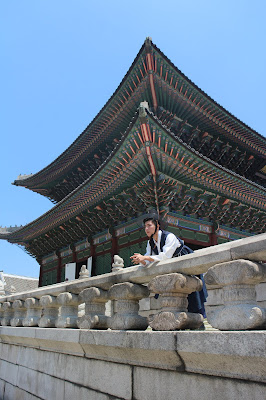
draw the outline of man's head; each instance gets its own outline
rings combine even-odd
[[[146,217],[143,221],[145,232],[150,239],[159,229],[159,222],[157,218],[155,217]]]

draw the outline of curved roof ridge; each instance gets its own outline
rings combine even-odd
[[[59,160],[64,160],[64,158],[71,149],[83,138],[87,133],[90,138],[90,132],[88,132],[101,117],[101,115],[108,107],[119,91],[120,91],[137,62],[143,51],[147,43],[171,66],[185,81],[201,94],[216,107],[218,107],[219,111],[225,113],[228,117],[233,119],[237,123],[241,125],[241,129],[248,130],[251,134],[256,136],[258,140],[265,142],[266,146],[266,138],[240,120],[213,99],[193,82],[179,69],[175,66],[169,58],[154,44],[150,38],[147,38],[141,47],[133,62],[117,88],[105,104],[90,123],[76,139],[68,146],[66,150],[50,163],[39,171],[24,179],[17,179],[12,183],[18,186],[22,186],[34,190],[31,186],[36,178],[49,171]],[[74,160],[72,166],[77,165],[77,160]],[[41,194],[41,187],[35,190]],[[55,176],[52,181],[58,178]],[[65,170],[66,166],[61,168]]]
[[[151,41],[152,46],[175,70],[197,90],[201,92],[206,98],[212,102],[219,108],[224,112],[234,119],[239,123],[252,132],[257,135],[266,142],[266,138],[248,125],[235,116],[229,111],[216,101],[199,87],[192,81],[177,67],[175,65],[156,45],[152,42]]]
[[[71,192],[65,197],[61,200],[49,210],[29,223],[20,227],[15,231],[9,232],[5,232],[7,233],[3,234],[0,233],[0,237],[4,238],[4,236],[10,236],[11,238],[12,233],[18,233],[27,227],[35,223],[40,220],[47,215],[52,211],[58,208],[77,192],[91,180],[99,173],[118,150],[121,144],[125,139],[126,135],[128,131],[137,119],[138,117],[138,112],[136,111],[134,116],[130,122],[127,128],[119,141],[115,146],[114,148],[104,161],[83,183],[78,186]]]
[[[31,175],[24,179],[19,179],[21,180],[16,179],[13,184],[15,184],[15,182],[25,182],[30,181],[37,176],[42,173],[49,168],[65,155],[71,147],[77,143],[78,141],[94,123],[95,123],[102,113],[105,110],[122,87],[127,78],[131,71],[134,67],[143,50],[145,49],[145,41],[141,47],[138,53],[134,59],[131,65],[117,88],[113,93],[111,96],[97,114],[89,124],[79,135],[60,155],[45,167],[43,168],[39,171]]]
[[[196,154],[198,156],[206,161],[211,164],[212,164],[218,168],[238,178],[247,182],[247,183],[257,187],[257,188],[262,190],[266,192],[266,189],[255,182],[251,181],[245,177],[240,175],[237,173],[228,169],[227,168],[205,156],[189,145],[180,138],[177,136],[168,128],[163,123],[154,113],[149,110],[147,110],[150,115],[154,120],[158,121],[164,130],[166,131],[177,140],[185,147],[189,150]]]

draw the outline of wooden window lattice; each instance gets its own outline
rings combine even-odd
[[[111,253],[107,253],[99,256],[96,256],[95,265],[95,274],[98,275],[111,272],[111,264],[112,262]]]

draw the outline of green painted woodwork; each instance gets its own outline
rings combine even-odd
[[[180,226],[186,228],[192,229],[195,230],[199,229],[199,225],[197,223],[197,225],[188,221],[180,221]]]
[[[181,235],[181,229],[177,228],[178,227],[168,226],[167,228],[167,232],[168,231],[172,233],[178,237],[182,236]]]
[[[127,233],[137,229],[139,229],[139,223],[135,223],[135,224],[128,226],[125,227],[125,233]]]
[[[104,241],[106,241],[106,236],[107,236],[109,232],[108,233],[108,229],[106,229],[102,231],[97,233],[98,234],[93,235],[92,239],[93,238],[94,239],[98,238],[99,240],[98,244],[99,243],[100,243]]]
[[[40,284],[40,286],[46,286],[47,284],[47,273],[45,273],[43,272]]]
[[[57,267],[58,263],[58,260],[56,260],[50,263],[48,263],[42,266],[43,271],[46,271],[51,269],[55,267]]]
[[[104,251],[110,250],[112,246],[112,242],[110,241],[106,241],[108,242],[105,242],[101,244],[96,246],[95,249],[96,254],[100,253]]]
[[[42,278],[41,286],[45,286],[57,283],[57,269],[56,269],[43,273]]]
[[[145,241],[135,244],[130,244],[127,246],[119,249],[118,253],[120,257],[121,257],[124,259],[124,263],[125,267],[131,266],[133,265],[131,261],[130,256],[131,256],[135,253],[145,254],[147,241]]]
[[[118,238],[118,245],[120,246],[126,243],[128,243],[129,240],[128,235],[124,236],[120,237],[122,238]]]
[[[65,266],[66,265],[62,266],[61,271],[61,282],[64,282],[65,280]]]
[[[185,239],[195,240],[195,233],[194,231],[190,231],[185,229],[181,229],[181,237]]]
[[[129,241],[132,241],[130,242],[137,240],[141,238],[140,231],[136,231],[132,233],[129,235]]]
[[[231,240],[228,239],[219,237],[217,239],[217,244],[221,244],[226,243]]]
[[[111,266],[112,260],[111,253],[105,253],[107,254],[96,256],[95,259],[95,275],[98,275],[111,272]]]
[[[97,245],[95,248],[96,255],[98,253],[100,253],[104,251],[104,246],[102,243],[101,245]]]
[[[246,237],[246,236],[239,234],[235,234],[231,232],[230,235],[230,239],[232,240],[236,240],[241,239],[245,237]]]
[[[195,238],[197,240],[203,242],[208,243],[210,239],[209,240],[209,235],[203,233],[197,232],[196,231]]]
[[[131,242],[145,238],[146,238],[146,235],[144,230],[143,227],[142,228],[130,233],[130,234],[123,236],[119,238],[118,239],[118,245],[121,246],[127,243],[131,243]]]
[[[140,251],[138,251],[142,254],[145,254],[146,253],[147,239],[146,237],[146,240],[141,242],[138,244]],[[135,253],[135,250],[134,251]]]
[[[71,255],[64,257],[61,259],[61,264],[65,264],[73,262],[73,256],[71,253]]]
[[[104,244],[104,251],[109,250],[110,250],[112,246],[112,242],[110,241],[106,242]]]
[[[85,249],[87,250],[79,251],[77,254],[77,260],[82,260],[84,258],[89,258],[91,254],[90,249]]]

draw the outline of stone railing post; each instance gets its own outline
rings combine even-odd
[[[217,299],[222,299],[217,306],[213,300],[211,305],[207,307],[207,319],[212,326],[220,330],[237,330],[262,329],[266,329],[266,309],[259,307],[256,302],[256,296],[255,285],[260,282],[266,279],[266,264],[261,264],[246,260],[240,260],[231,261],[215,265],[209,269],[205,276],[205,281],[207,285],[211,285],[216,287]]]
[[[60,294],[59,294],[57,298],[57,303],[62,306],[61,307],[60,314],[57,319],[55,323],[56,327],[59,328],[76,328],[77,326],[78,310],[79,300],[78,295],[73,294],[69,292],[65,292]]]
[[[82,265],[82,266],[79,273],[79,279],[89,278],[90,276],[90,274],[87,268],[86,269],[86,265]]]
[[[14,315],[12,319],[11,317],[10,324],[11,326],[16,327],[23,326],[23,319],[25,318],[26,314],[26,310],[24,302],[25,301],[19,300],[18,299],[13,302],[12,307],[14,310]]]
[[[13,317],[14,313],[14,309],[12,307],[12,303],[10,302],[4,302],[2,306],[4,313],[3,317],[1,322],[2,326],[8,326],[10,325],[10,321]]]
[[[45,295],[40,298],[40,304],[43,308],[43,314],[39,321],[38,326],[43,328],[48,327],[55,327],[55,323],[58,317],[59,310],[60,304],[58,304],[57,299],[56,297],[49,295]]]
[[[79,295],[80,302],[85,303],[85,314],[77,319],[77,324],[80,329],[104,329],[108,328],[107,323],[109,317],[105,315],[105,307],[106,303],[109,299],[108,296],[108,292],[99,288],[95,287],[91,287],[83,290]]]
[[[126,282],[122,283],[114,284],[108,291],[110,299],[114,301],[114,315],[111,316],[109,320],[109,327],[114,330],[128,330],[132,329],[137,330],[145,330],[148,325],[148,321],[146,317],[143,317],[138,314],[139,308],[139,299],[145,298],[149,296],[149,289],[145,286]]]
[[[25,306],[27,310],[26,315],[23,321],[23,326],[26,327],[31,327],[38,326],[39,321],[40,321],[42,309],[42,306],[37,298],[27,298],[25,301]]]
[[[149,289],[153,292],[159,294],[158,302],[160,300],[160,312],[154,316],[150,316],[150,325],[153,330],[170,330],[191,329],[195,329],[202,325],[203,321],[203,316],[200,314],[187,312],[188,303],[187,296],[194,291],[200,291],[202,288],[202,283],[200,279],[193,276],[189,276],[178,273],[173,273],[169,274],[161,275],[152,279],[148,285]]]

